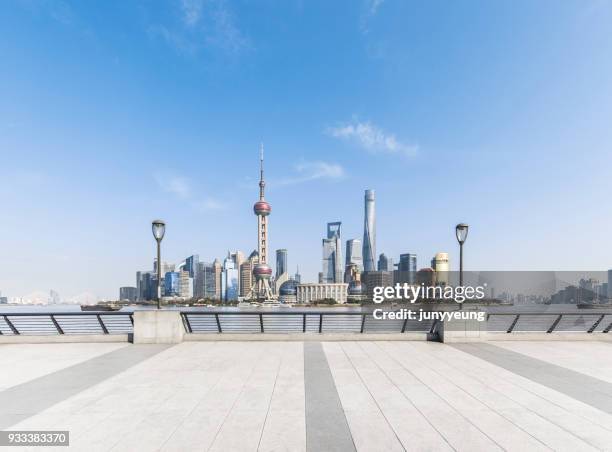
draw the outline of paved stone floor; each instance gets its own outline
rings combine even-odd
[[[173,346],[104,344],[0,345],[0,430],[70,430],[71,450],[96,451],[277,451],[512,450],[612,450],[612,344],[601,342],[525,342],[449,345],[421,342],[188,342]]]

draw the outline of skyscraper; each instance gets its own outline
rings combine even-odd
[[[280,275],[285,274],[288,270],[288,257],[286,249],[277,249],[276,252],[276,278],[278,279]]]
[[[213,263],[214,280],[214,284],[215,292],[214,299],[218,300],[222,300],[222,266],[219,260],[215,259]]]
[[[345,267],[349,267],[353,264],[356,264],[359,270],[359,271],[363,271],[362,245],[361,239],[351,239],[346,241],[346,256]]]
[[[191,298],[193,295],[193,287],[192,280],[189,275],[190,275],[189,271],[185,270],[181,270],[178,272],[179,276],[179,296],[183,298]]]
[[[253,287],[254,281],[253,269],[258,262],[258,254],[255,249],[249,256],[245,262],[241,264],[240,269],[240,297],[246,297],[250,293]]]
[[[400,259],[397,270],[394,274],[394,279],[395,283],[404,283],[413,284],[416,282],[417,264],[417,255],[410,253],[400,254]]]
[[[393,271],[393,260],[392,258],[388,258],[384,253],[381,253],[378,260],[378,271]]]
[[[189,276],[190,278],[194,278],[197,270],[197,264],[199,261],[199,256],[197,255],[192,255],[185,259],[185,263],[183,267],[184,270],[189,272]]]
[[[198,299],[215,299],[215,275],[213,263],[197,262],[197,269],[194,280],[194,297]]]
[[[412,272],[416,273],[417,269],[417,255],[410,253],[400,254],[400,260],[398,270],[401,271]]]
[[[374,190],[369,189],[365,191],[364,202],[364,222],[363,247],[363,259],[364,271],[375,271],[376,269],[375,261],[376,251],[376,231],[375,208],[375,195]]]
[[[264,190],[265,186],[263,165],[264,159],[262,144],[260,154],[260,182],[259,180],[260,194],[259,199],[254,205],[254,212],[258,220],[257,236],[259,261],[255,266],[253,270],[253,274],[255,278],[255,284],[247,298],[254,299],[271,299],[275,298],[270,285],[270,279],[272,275],[272,270],[268,264],[267,254],[268,248],[268,217],[271,212],[271,207],[264,197]]]
[[[341,230],[341,222],[331,222],[327,224],[327,236],[322,240],[323,262],[323,281],[327,283],[342,283],[344,271],[343,268]]]
[[[155,298],[156,282],[156,272],[138,271],[136,275],[137,297],[137,301],[146,301],[151,300]]]
[[[224,301],[234,301],[238,299],[239,293],[239,271],[235,266],[235,262],[229,252],[227,257],[224,261],[223,267],[222,284],[222,297]]]
[[[164,280],[164,296],[168,297],[172,297],[179,296],[179,272],[170,271],[165,273]]]
[[[435,270],[436,274],[436,283],[440,285],[449,285],[450,266],[449,261],[449,257],[448,253],[437,252],[431,262],[431,267]]]

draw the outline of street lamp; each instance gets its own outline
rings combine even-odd
[[[468,230],[469,226],[465,223],[461,223],[456,225],[456,237],[459,243],[460,247],[460,256],[459,260],[460,264],[459,273],[459,286],[463,287],[463,245],[466,239],[468,234]],[[462,309],[463,303],[460,304],[460,309]]]
[[[152,223],[152,232],[155,239],[157,243],[157,308],[160,309],[161,307],[160,303],[161,301],[161,290],[160,286],[161,280],[161,260],[160,245],[165,233],[165,222],[162,220],[154,220]]]

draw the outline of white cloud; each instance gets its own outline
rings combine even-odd
[[[191,195],[191,189],[190,184],[188,180],[182,177],[177,176],[159,175],[155,175],[155,179],[159,187],[165,192],[173,194],[178,197],[184,199],[188,199]]]
[[[366,4],[367,2],[368,11],[370,15],[374,15],[377,13],[378,9],[384,2],[384,0],[367,0]]]
[[[323,179],[328,180],[338,180],[344,178],[346,174],[344,168],[338,164],[319,161],[314,161],[310,162],[301,162],[295,165],[296,176],[287,178],[277,182],[277,185],[292,185],[310,181]]]
[[[380,153],[395,154],[407,156],[415,156],[418,150],[418,145],[404,143],[397,139],[394,134],[386,132],[370,122],[365,122],[353,121],[353,122],[328,128],[327,133],[333,137],[346,141],[352,142],[371,153]]]
[[[200,20],[202,16],[202,12],[204,4],[203,0],[181,0],[181,8],[183,20],[188,27],[192,27],[196,25]]]
[[[192,204],[195,209],[200,212],[217,211],[226,209],[227,205],[216,200],[212,198],[207,198],[202,201],[197,201]]]
[[[360,26],[361,32],[367,35],[369,32],[369,23],[372,18],[376,15],[380,7],[384,2],[384,0],[365,0],[363,4],[363,11],[361,15]]]
[[[235,16],[225,0],[181,0],[177,12],[178,19],[172,23],[168,19],[164,23],[150,24],[147,31],[151,37],[159,37],[181,52],[190,55],[195,55],[204,50],[218,49],[227,55],[236,55],[243,51],[251,48],[251,42],[241,31],[236,23]]]
[[[154,177],[157,184],[160,189],[165,192],[173,195],[180,200],[185,202],[195,210],[199,212],[204,212],[214,210],[223,210],[228,206],[224,203],[211,197],[207,197],[203,199],[199,198],[196,192],[192,187],[191,182],[186,178],[174,175],[165,175],[157,174]]]

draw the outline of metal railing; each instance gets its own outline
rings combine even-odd
[[[317,311],[309,312],[292,312],[284,311],[255,312],[241,311],[232,312],[222,311],[185,311],[181,313],[186,332],[195,334],[218,333],[355,333],[405,333],[410,332],[433,333],[434,321],[399,320],[375,319],[371,313],[353,312]]]
[[[289,310],[275,311],[211,311],[182,311],[181,316],[186,332],[196,334],[219,333],[322,333],[354,333],[358,334],[379,333],[436,333],[436,319],[428,321],[379,319],[374,318],[371,313],[324,310],[297,312]],[[85,311],[81,312],[38,312],[22,313],[0,312],[0,335],[108,335],[133,333],[133,313],[121,311]],[[486,318],[486,330],[492,332],[544,332],[608,333],[612,331],[612,312],[531,313],[512,313],[488,312]]]
[[[560,332],[603,333],[609,333],[612,329],[612,312],[593,312],[583,313],[579,312],[563,313],[487,313],[487,330],[493,332],[504,332],[508,333],[519,332],[543,332],[547,333]]]
[[[4,313],[0,312],[0,335],[92,335],[96,334],[107,335],[133,333],[133,317],[131,312],[111,311],[86,311],[82,312],[54,312]]]

